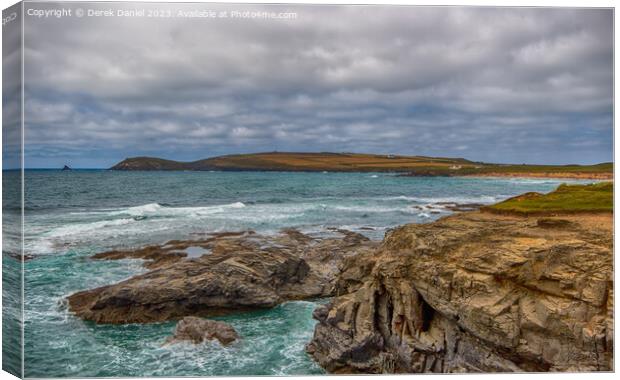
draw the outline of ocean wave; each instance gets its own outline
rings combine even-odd
[[[278,230],[289,225],[293,226],[329,220],[336,224],[351,225],[390,225],[392,220],[395,225],[413,221],[426,221],[433,214],[442,214],[451,213],[442,205],[438,205],[428,201],[439,202],[443,201],[479,203],[492,200],[492,198],[454,198],[450,197],[434,198],[409,197],[403,196],[394,198],[400,200],[407,198],[407,202],[385,202],[384,198],[377,197],[371,201],[354,199],[344,201],[276,203],[248,204],[242,202],[196,207],[176,207],[159,203],[149,203],[136,206],[112,209],[101,209],[63,216],[66,222],[51,229],[43,228],[28,244],[29,252],[36,254],[44,254],[54,252],[64,252],[71,248],[85,244],[97,244],[108,246],[120,239],[138,243],[148,240],[148,236],[160,236],[164,234],[183,236],[189,232],[239,229],[250,228],[258,231],[269,230]],[[377,232],[359,230],[372,235],[379,235],[381,231]]]
[[[93,213],[105,214],[111,216],[126,215],[134,217],[142,217],[159,216],[163,217],[170,216],[196,216],[209,215],[224,212],[231,209],[239,209],[247,206],[242,202],[234,202],[234,203],[210,206],[188,207],[173,207],[157,203],[153,203],[121,209],[111,210],[102,210],[97,212],[83,213],[86,214],[95,214]]]
[[[120,209],[110,209],[79,213],[69,213],[73,219],[55,228],[43,230],[27,242],[27,251],[32,254],[45,254],[53,252],[63,251],[75,244],[87,242],[94,242],[98,243],[123,236],[144,236],[158,232],[181,230],[203,225],[208,229],[213,226],[203,224],[206,216],[218,220],[226,219],[232,221],[237,217],[243,219],[245,213],[239,213],[233,212],[247,207],[242,201],[228,204],[199,207],[172,207],[154,203]],[[81,217],[76,221],[75,216]],[[267,213],[264,217],[270,217]]]
[[[325,207],[334,210],[349,212],[366,213],[413,213],[416,211],[408,207],[397,206],[395,207],[389,207],[378,205],[365,205],[361,206],[337,206]]]
[[[123,219],[109,220],[99,221],[87,223],[68,225],[62,227],[56,228],[46,233],[45,236],[53,238],[59,238],[64,237],[70,235],[82,234],[87,232],[96,231],[104,228],[125,225],[136,222],[136,220],[132,218],[125,218]]]
[[[420,203],[434,204],[439,203],[446,203],[446,202],[462,204],[469,203],[494,203],[506,197],[501,195],[495,196],[477,196],[465,197],[461,196],[447,197],[421,197],[400,195],[400,196],[385,197],[384,200],[402,200]]]

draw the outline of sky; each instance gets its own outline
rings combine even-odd
[[[107,168],[128,157],[149,156],[188,161],[226,154],[272,151],[319,151],[463,157],[471,160],[502,163],[585,164],[613,161],[613,12],[608,9],[484,8],[454,7],[156,4],[79,4],[86,10],[146,9],[172,12],[197,10],[295,12],[296,19],[99,17],[25,17],[25,157],[27,167]],[[28,9],[76,8],[77,4],[28,4]]]

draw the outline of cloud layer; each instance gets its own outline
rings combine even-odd
[[[589,163],[612,160],[613,60],[613,11],[591,9],[305,6],[208,5],[216,11],[238,9],[298,13],[295,20],[253,19],[101,18],[26,19],[26,158],[28,167],[61,166],[67,162],[77,167],[107,167],[128,156],[149,155],[182,160],[192,160],[228,153],[268,151],[348,151],[460,157],[492,162]],[[173,4],[170,11],[205,9],[205,4]],[[110,4],[87,7],[106,9]],[[155,5],[139,4],[146,9]]]

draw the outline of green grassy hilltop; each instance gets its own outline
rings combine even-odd
[[[613,163],[605,163],[594,165],[515,165],[493,164],[472,161],[461,158],[367,154],[353,153],[328,153],[267,152],[269,153],[240,154],[221,156],[190,162],[182,162],[150,157],[141,157],[127,158],[109,169],[114,170],[187,170],[202,171],[206,170],[229,171],[303,171],[312,172],[323,171],[346,172],[395,172],[413,176],[518,176],[584,178],[611,179],[613,175]]]
[[[497,204],[483,207],[482,210],[498,213],[529,215],[564,213],[590,213],[613,212],[613,182],[603,182],[601,183],[582,185],[572,185],[562,184],[554,191],[547,194],[543,194],[532,192],[523,194],[506,200]]]

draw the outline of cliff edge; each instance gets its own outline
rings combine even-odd
[[[323,367],[332,373],[500,372],[525,371],[611,371],[613,358],[613,217],[611,213],[536,217],[502,215],[480,212],[469,212],[450,216],[432,223],[407,225],[389,232],[375,256],[361,256],[356,266],[369,269],[346,272],[351,278],[340,281],[340,295],[313,313],[318,322],[307,351]]]

